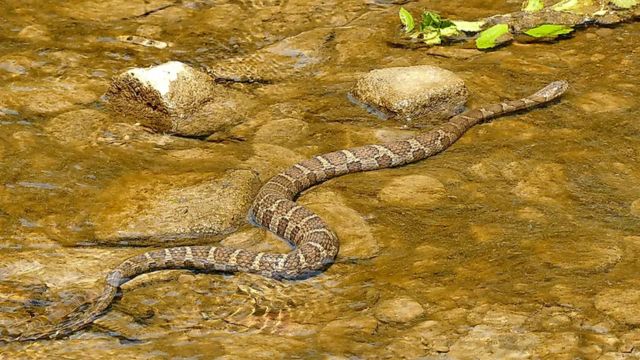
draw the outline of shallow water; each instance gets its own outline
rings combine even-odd
[[[640,357],[640,260],[640,140],[639,131],[640,25],[634,22],[609,29],[588,28],[563,41],[551,44],[515,44],[493,52],[476,52],[455,48],[445,56],[427,55],[425,49],[408,49],[392,45],[398,30],[397,6],[365,1],[240,0],[236,1],[70,1],[58,3],[8,0],[0,3],[0,302],[0,328],[13,328],[35,314],[54,321],[83,299],[97,295],[103,275],[122,260],[149,248],[178,243],[163,233],[138,242],[117,235],[149,225],[134,214],[150,216],[147,207],[156,197],[197,198],[179,191],[209,178],[227,179],[229,169],[254,170],[261,182],[299,159],[332,150],[405,137],[418,131],[391,120],[382,121],[349,102],[347,95],[358,76],[374,68],[428,64],[444,67],[462,76],[471,92],[469,107],[530,94],[551,80],[567,79],[571,89],[558,103],[474,128],[448,150],[434,158],[401,168],[344,176],[311,189],[299,198],[334,226],[344,245],[338,262],[321,275],[299,282],[279,282],[250,275],[194,274],[179,270],[146,275],[124,286],[123,295],[96,324],[63,340],[0,344],[0,359],[66,358],[197,359],[271,358],[582,359],[628,359]],[[131,67],[157,65],[171,59],[230,72],[259,74],[267,83],[227,84],[247,99],[237,107],[248,121],[217,135],[214,141],[150,134],[130,120],[106,110],[101,99],[112,77]],[[454,18],[471,18],[518,10],[519,1],[420,1],[404,4],[416,13],[425,7]],[[236,234],[222,243],[269,250],[286,250],[286,246],[235,218],[224,228]],[[164,50],[120,42],[116,37],[136,34],[171,44]],[[219,241],[219,237],[183,240],[192,243]]]

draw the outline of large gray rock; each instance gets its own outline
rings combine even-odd
[[[440,123],[461,111],[468,97],[468,91],[462,79],[450,71],[433,66],[424,65],[408,67],[396,67],[373,70],[358,80],[352,92],[357,100],[376,109],[389,117],[398,117],[413,125],[423,125]]]
[[[146,68],[135,68],[115,77],[106,94],[109,106],[112,110],[134,118],[145,126],[159,132],[198,137],[207,136],[219,131],[223,131],[241,122],[244,118],[242,111],[246,96],[214,83],[213,79],[205,73],[180,62],[172,61],[154,67]]]

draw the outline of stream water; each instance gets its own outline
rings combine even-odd
[[[219,206],[182,189],[216,178],[224,190],[238,179],[249,185],[236,187],[233,200],[252,198],[258,184],[300,159],[333,150],[406,137],[421,131],[392,120],[381,120],[351,103],[347,95],[358,77],[375,68],[429,64],[452,70],[464,79],[470,91],[469,107],[526,96],[552,80],[565,79],[572,85],[567,95],[550,106],[506,117],[470,130],[458,143],[436,157],[400,168],[348,175],[312,188],[299,198],[332,224],[344,245],[337,263],[320,275],[303,281],[281,282],[247,274],[227,275],[169,271],[145,275],[124,286],[121,296],[95,324],[64,339],[0,344],[0,359],[114,359],[275,359],[279,358],[324,359],[640,359],[640,125],[640,24],[631,23],[609,28],[582,28],[569,39],[553,43],[515,44],[486,53],[454,45],[436,54],[396,45],[399,5],[386,1],[338,0],[69,1],[1,0],[0,11],[0,331],[28,326],[32,317],[53,323],[80,302],[100,293],[103,275],[126,258],[152,248],[174,245],[178,240],[151,236],[139,242],[118,236],[124,231],[152,231],[168,224],[155,224],[148,207],[164,199],[198,199],[200,206]],[[171,60],[256,75],[269,81],[246,84],[224,84],[243,96],[236,106],[245,121],[206,140],[149,133],[130,120],[106,109],[102,97],[113,77],[132,67],[145,67]],[[520,1],[412,1],[402,5],[416,13],[426,8],[456,19],[471,19],[519,10]],[[235,233],[223,243],[269,250],[287,250],[277,239],[237,219],[219,220]],[[132,34],[169,43],[165,49],[146,47],[118,40]],[[218,236],[183,241],[201,243],[221,241]],[[249,181],[229,169],[254,174]]]

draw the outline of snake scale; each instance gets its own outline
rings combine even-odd
[[[146,252],[125,260],[107,275],[104,291],[93,301],[82,304],[57,322],[16,334],[1,334],[0,341],[23,341],[64,337],[89,325],[109,307],[122,284],[141,274],[166,269],[191,269],[204,271],[249,272],[277,279],[292,279],[310,276],[324,269],[334,261],[339,249],[338,238],[321,218],[303,206],[296,204],[295,199],[302,191],[332,178],[346,174],[400,166],[421,160],[441,152],[450,146],[468,130],[475,125],[501,115],[547,103],[557,98],[565,92],[568,87],[567,81],[555,81],[534,94],[518,100],[499,103],[464,112],[432,130],[406,140],[357,147],[328,153],[297,163],[270,179],[259,191],[249,212],[250,220],[293,244],[294,250],[284,254],[257,252],[241,249],[211,246],[188,246],[169,248]],[[26,325],[38,323],[35,318],[28,321]]]

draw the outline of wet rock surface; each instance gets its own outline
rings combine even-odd
[[[351,318],[335,320],[329,323],[321,330],[318,340],[320,346],[324,348],[327,352],[340,354],[345,353],[361,352],[371,348],[372,344],[367,343],[367,339],[376,332],[378,325],[378,321],[374,318],[370,316],[360,316]]]
[[[371,228],[361,214],[349,207],[341,195],[328,191],[321,191],[307,194],[298,201],[308,207],[328,222],[332,224],[331,226],[340,240],[341,246],[338,258],[340,260],[369,259],[379,254],[380,248]]]
[[[318,275],[297,281],[277,281],[256,276],[165,271],[140,276],[124,286],[121,295],[96,324],[59,341],[0,344],[0,358],[19,359],[68,358],[191,358],[480,359],[513,358],[546,359],[632,359],[640,357],[640,341],[635,320],[640,218],[637,208],[640,181],[637,102],[640,97],[637,22],[602,30],[576,30],[571,38],[551,44],[528,44],[484,52],[452,46],[430,49],[405,48],[391,41],[399,31],[397,4],[380,1],[123,1],[39,2],[37,7],[18,0],[0,1],[3,24],[0,28],[0,207],[0,331],[18,332],[33,315],[51,323],[102,290],[102,276],[129,256],[178,243],[208,243],[278,252],[291,251],[285,242],[245,223],[241,202],[248,205],[258,184],[294,163],[317,154],[417,135],[400,116],[383,121],[351,103],[347,96],[362,75],[372,70],[426,64],[450,70],[463,78],[470,92],[469,108],[528,95],[552,80],[567,79],[572,89],[555,104],[477,125],[448,150],[423,162],[392,169],[348,175],[325,182],[303,193],[298,201],[314,209],[338,234],[343,246],[337,262]],[[210,103],[231,99],[217,114],[203,120],[194,135],[178,136],[154,132],[139,119],[106,109],[103,98],[112,78],[131,68],[143,68],[173,60],[214,68],[221,77]],[[520,2],[452,2],[431,3],[430,9],[461,20],[519,10]],[[406,322],[378,320],[384,302],[408,296],[422,307],[422,314]],[[161,49],[120,40],[132,34],[171,45]],[[201,237],[192,229],[217,230],[235,232]],[[403,4],[414,14],[422,10],[417,2]]]
[[[105,114],[99,111],[90,109],[82,109],[61,114],[51,120],[46,124],[45,129],[50,135],[60,142],[68,144],[87,144],[96,140],[101,135],[97,133],[102,129],[106,129],[109,124],[110,120]]]
[[[249,170],[234,170],[221,176],[214,174],[205,174],[159,175],[150,173],[137,175],[150,179],[147,183],[132,187],[127,185],[127,178],[112,185],[102,196],[103,206],[111,211],[97,213],[94,219],[96,241],[103,243],[135,244],[139,245],[147,243],[179,244],[191,240],[229,234],[244,223],[250,205],[260,185],[257,175]]]
[[[402,67],[397,67],[373,70],[358,80],[353,90],[353,95],[360,101],[377,109],[390,116],[397,116],[411,125],[437,124],[447,119],[461,111],[468,97],[468,91],[462,79],[450,71],[425,64],[424,66]]]
[[[389,184],[382,188],[378,195],[381,200],[395,206],[427,206],[436,204],[439,200],[445,196],[446,190],[443,184],[438,179],[424,175],[410,175],[395,179]]]
[[[598,310],[602,311],[612,317],[619,322],[634,326],[640,324],[640,291],[633,288],[621,288],[617,289],[613,288],[600,292],[595,299],[595,305]]]
[[[301,120],[290,118],[271,121],[262,126],[255,134],[254,141],[260,143],[268,143],[283,146],[292,145],[309,135],[309,127],[307,123]]]
[[[635,216],[640,217],[640,199],[638,199],[631,203],[630,210],[631,214]]]
[[[419,303],[412,299],[407,297],[401,297],[382,301],[376,306],[375,311],[376,318],[381,321],[387,323],[406,323],[414,320],[424,314],[424,308]]]

